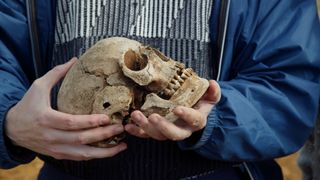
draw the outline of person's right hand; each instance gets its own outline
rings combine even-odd
[[[38,153],[51,156],[57,159],[82,160],[87,160],[97,158],[111,157],[126,149],[127,145],[123,143],[111,148],[99,148],[87,145],[113,136],[121,133],[125,130],[122,125],[110,125],[110,120],[108,116],[103,114],[81,115],[72,115],[56,111],[51,108],[50,93],[52,88],[67,72],[76,61],[76,57],[65,64],[57,66],[42,77],[34,81],[30,88],[19,102],[8,111],[5,122],[5,133],[14,144],[31,150]]]

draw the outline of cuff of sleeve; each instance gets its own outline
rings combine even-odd
[[[9,168],[22,164],[28,163],[32,161],[35,157],[35,153],[25,148],[18,146],[13,145],[10,139],[6,136],[5,131],[5,126],[4,128],[6,114],[8,111],[7,111],[1,116],[0,114],[0,117],[3,117],[3,119],[0,119],[0,153],[1,157],[0,160],[0,164],[2,168]],[[15,103],[10,103],[10,106],[8,106],[8,110],[12,107]]]
[[[216,127],[218,123],[217,111],[218,110],[214,107],[209,114],[207,119],[207,123],[204,129],[201,131],[193,133],[193,134],[191,137],[184,140],[178,142],[179,147],[184,150],[194,150],[199,148],[205,144],[210,138],[212,134],[214,127]]]

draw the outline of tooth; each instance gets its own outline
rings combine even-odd
[[[169,97],[171,94],[170,95],[171,91],[170,89],[169,89],[164,89],[164,94],[168,95]]]
[[[183,70],[183,74],[184,74],[189,77],[191,76],[190,72],[187,68],[187,70]]]
[[[180,76],[176,75],[175,76],[174,75],[175,79],[179,81],[179,83],[183,83],[184,81]]]
[[[191,77],[194,73],[193,70],[189,68],[187,70]]]
[[[183,73],[181,76],[181,78],[185,80],[186,79],[189,77],[187,75]]]
[[[178,80],[173,79],[173,81],[175,85],[175,87],[178,86],[180,86],[180,84]]]
[[[166,87],[172,89],[174,87],[174,83],[173,85],[172,80],[168,85],[168,87]]]

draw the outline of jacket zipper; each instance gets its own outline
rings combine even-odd
[[[27,12],[28,26],[30,38],[31,47],[33,64],[34,64],[35,77],[38,78],[42,75],[44,70],[42,67],[41,57],[40,52],[39,41],[37,25],[36,16],[36,0],[27,0],[26,5]]]
[[[230,1],[232,0],[222,0],[221,3],[220,13],[219,18],[219,27],[218,31],[219,37],[218,35],[219,60],[217,76],[216,76],[217,81],[219,81],[221,76],[222,60],[223,62],[225,43],[226,39],[226,35],[228,26],[229,15],[230,7]]]

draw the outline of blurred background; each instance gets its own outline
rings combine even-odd
[[[43,163],[40,159],[36,159],[30,163],[26,165],[21,165],[18,167],[8,170],[1,170],[0,168],[0,180],[33,180],[37,179],[37,176],[40,168],[42,167]],[[277,160],[281,167],[285,178],[285,180],[300,180],[301,178],[301,173],[298,167],[297,168],[296,160],[299,155],[299,152],[296,153],[289,156],[277,159]],[[320,15],[320,0],[317,0],[319,13]]]

